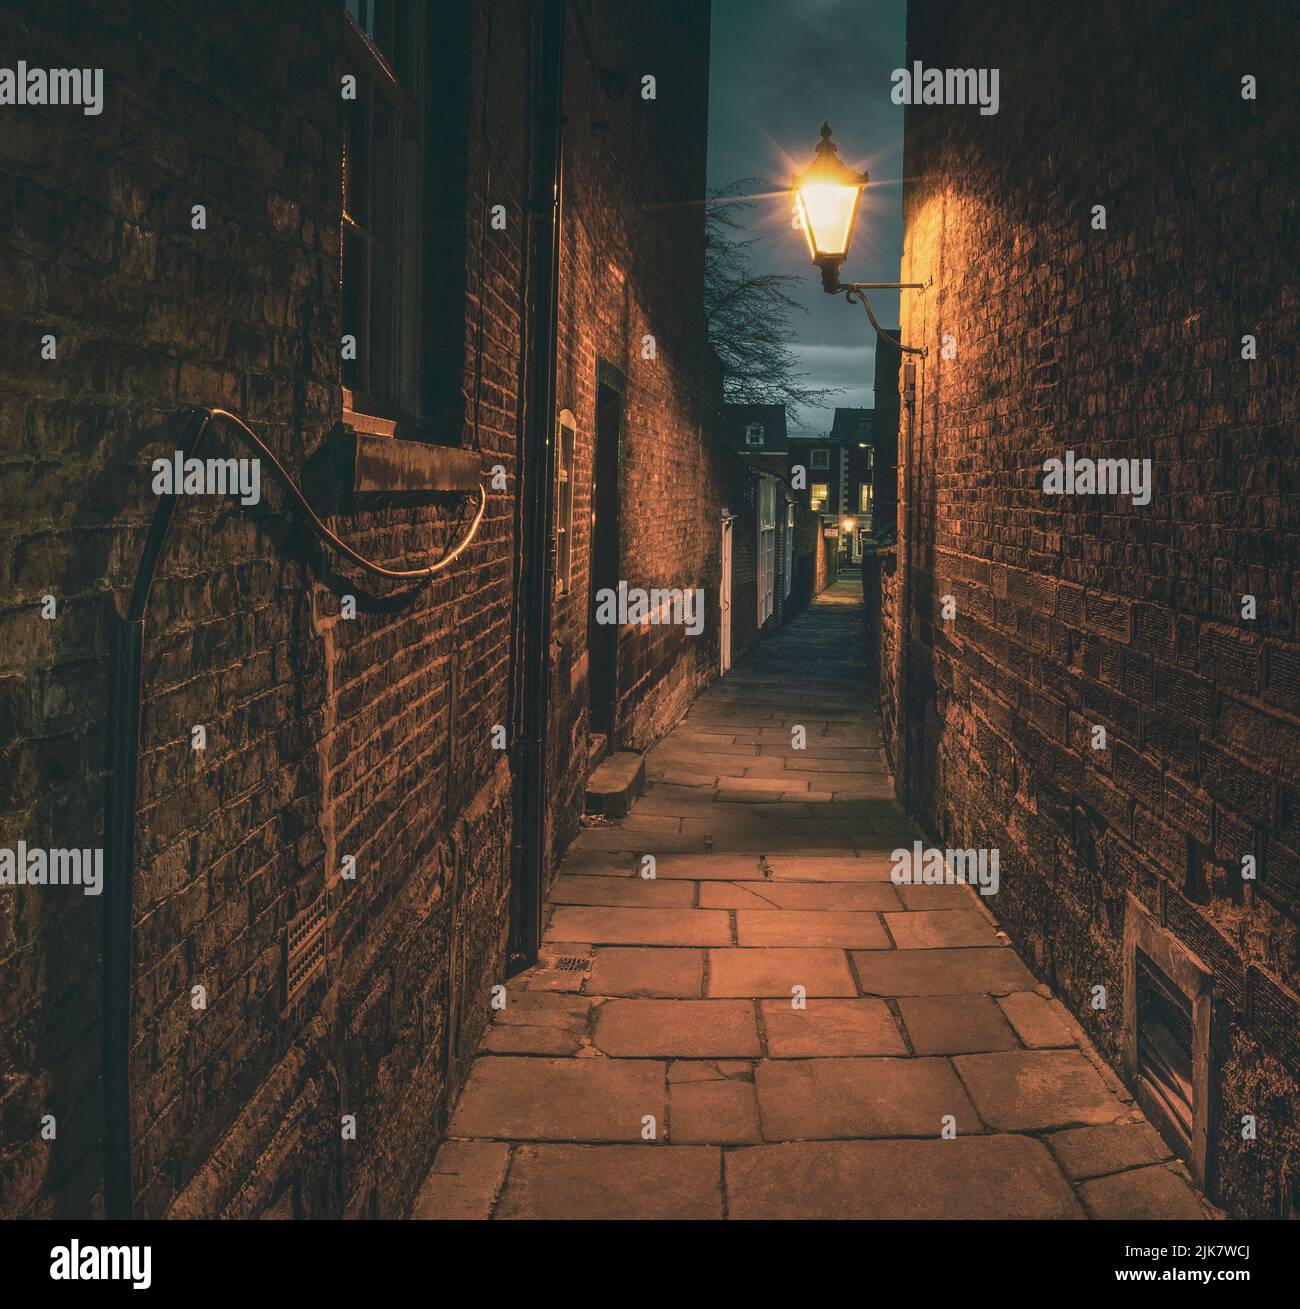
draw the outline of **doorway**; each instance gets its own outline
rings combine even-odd
[[[598,622],[598,595],[607,590],[617,593],[620,579],[620,557],[621,445],[624,403],[622,372],[602,360],[598,362],[596,415],[591,506],[589,623],[588,628],[589,675],[589,730],[593,736],[604,736],[609,749],[615,746],[617,688],[618,624]]]
[[[783,598],[788,599],[791,593],[794,555],[793,551],[795,527],[795,507],[793,503],[787,503],[784,540],[783,579]]]
[[[720,674],[726,675],[732,664],[732,562],[733,518],[724,516],[721,525],[721,570],[719,596]]]

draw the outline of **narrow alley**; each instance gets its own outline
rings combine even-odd
[[[890,852],[917,836],[895,801],[861,670],[861,579],[850,573],[699,698],[679,726],[648,756],[648,787],[627,818],[586,828],[567,854],[549,899],[541,962],[508,983],[415,1210],[416,1218],[1198,1218],[1211,1213],[1127,1093],[1044,986],[1036,983],[973,889],[960,885],[893,885]]]

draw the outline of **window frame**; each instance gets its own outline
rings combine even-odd
[[[829,448],[815,448],[810,451],[810,469],[830,471]]]
[[[368,155],[364,224],[349,209],[349,158],[346,122],[341,170],[339,275],[345,315],[347,311],[346,248],[350,236],[362,243],[365,261],[356,323],[343,322],[343,334],[355,335],[358,357],[355,377],[348,377],[345,360],[340,362],[343,421],[349,428],[375,435],[416,438],[425,436],[425,400],[421,354],[425,312],[422,228],[426,214],[427,105],[424,101],[431,75],[426,49],[429,31],[426,11],[419,7],[408,11],[416,25],[411,38],[415,85],[408,89],[382,50],[360,25],[345,2],[343,16],[345,69],[357,80],[357,100],[345,103],[345,114],[363,109]],[[372,373],[373,332],[378,319],[374,275],[375,248],[381,242],[375,200],[380,187],[389,187],[390,230],[387,236],[392,293],[386,316],[389,341],[382,380]],[[381,99],[393,119],[390,130],[391,162],[382,170],[376,166],[376,103]]]
[[[809,492],[810,506],[815,512],[824,512],[829,502],[829,493],[830,485],[828,480],[827,482],[810,482]],[[820,497],[817,492],[818,487],[823,488]]]

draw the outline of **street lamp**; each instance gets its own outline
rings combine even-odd
[[[838,287],[838,268],[847,256],[862,191],[868,182],[868,172],[857,173],[839,158],[828,123],[824,123],[812,164],[794,179],[793,187],[796,207],[811,259],[821,268],[824,288],[832,292]]]
[[[830,294],[845,293],[846,301],[862,303],[872,326],[879,336],[897,346],[905,353],[923,356],[928,352],[923,348],[905,346],[883,330],[875,318],[865,292],[872,289],[924,289],[929,283],[840,283],[839,268],[846,258],[852,238],[862,192],[868,181],[866,170],[859,174],[840,159],[828,123],[823,122],[813,162],[791,182],[794,204],[811,258],[821,271],[823,289]]]

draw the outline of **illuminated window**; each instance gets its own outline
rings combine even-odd
[[[829,497],[829,484],[824,482],[814,482],[811,486],[810,498],[811,508],[816,511],[825,510]]]
[[[422,206],[422,150],[425,72],[423,8],[389,0],[345,0],[346,71],[356,79],[356,98],[343,98],[342,235],[341,246],[342,334],[355,338],[355,359],[344,354],[341,367],[346,409],[394,422],[419,420],[423,409],[420,361]]]
[[[871,497],[872,491],[871,484],[867,482],[860,483],[859,508],[859,512],[864,514],[871,512]]]

